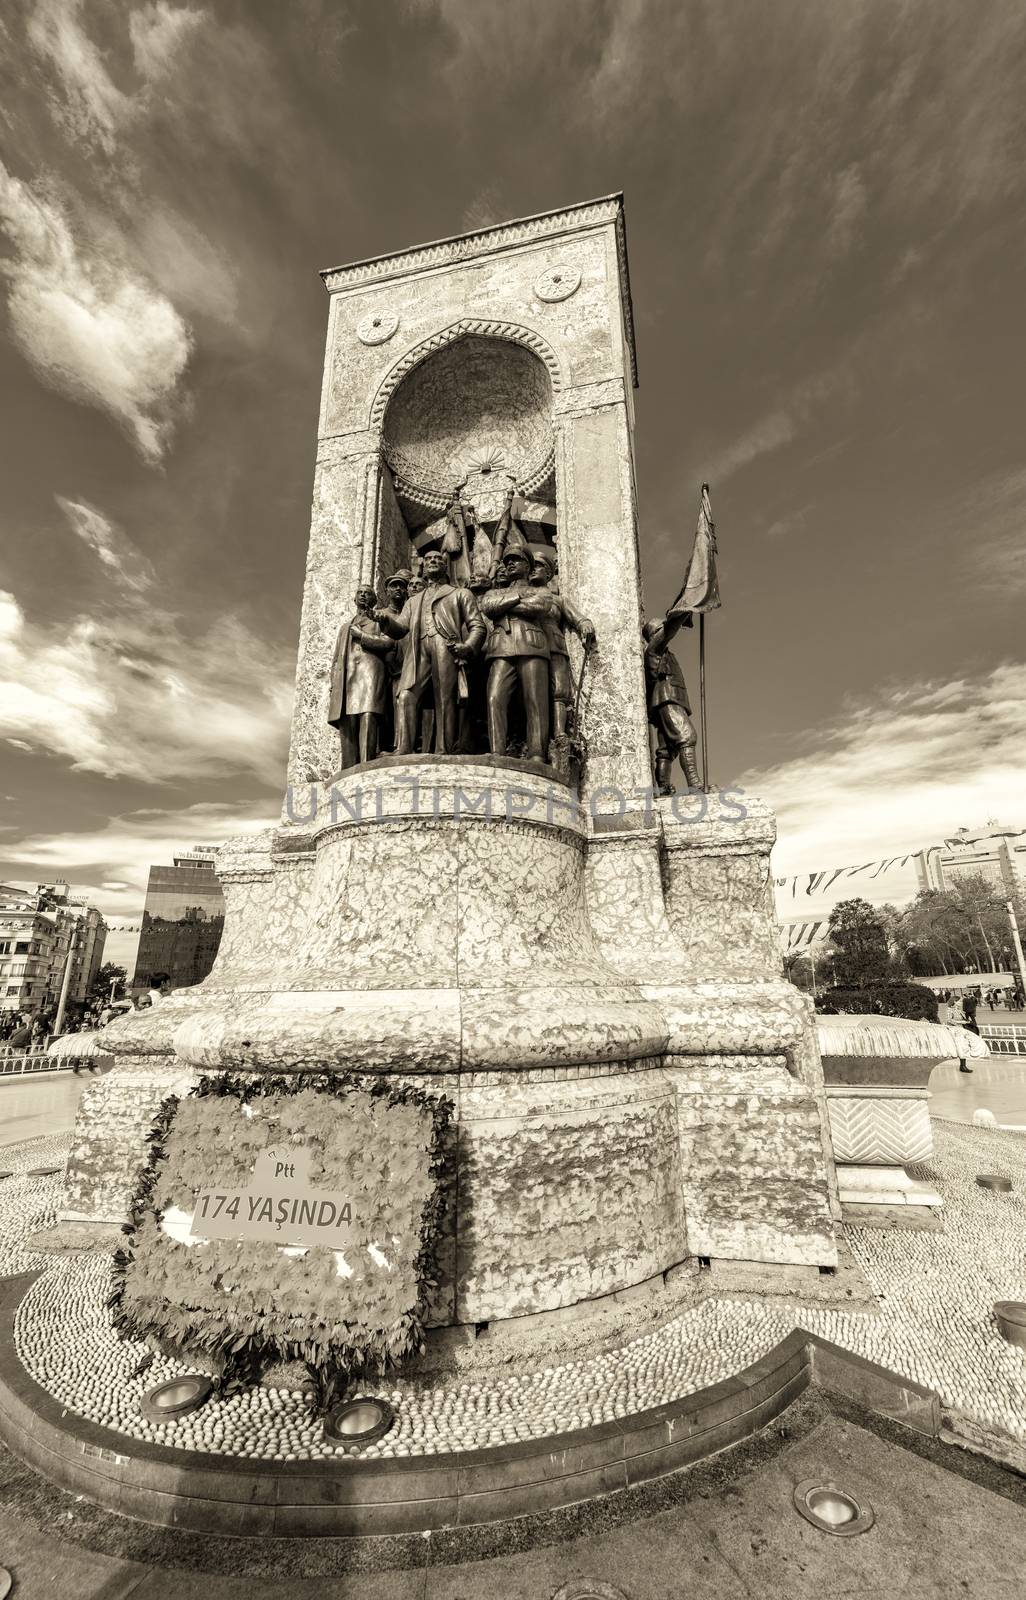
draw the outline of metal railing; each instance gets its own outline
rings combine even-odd
[[[1026,1057],[1026,1026],[1015,1024],[980,1023],[980,1033],[993,1055],[1009,1055]]]
[[[0,1077],[23,1075],[33,1073],[69,1070],[70,1062],[41,1053],[7,1052],[0,1050]]]

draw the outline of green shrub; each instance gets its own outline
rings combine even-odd
[[[873,983],[861,988],[847,988],[837,987],[821,993],[817,1002],[817,1009],[824,1014],[873,1014],[934,1022],[938,1021],[938,999],[928,987],[910,982]]]

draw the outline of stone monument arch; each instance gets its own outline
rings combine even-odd
[[[600,644],[590,664],[584,732],[588,743],[587,794],[630,794],[651,784],[639,622],[640,601],[633,449],[633,400],[636,366],[622,202],[614,198],[322,274],[331,296],[307,572],[301,627],[289,775],[295,785],[324,778],[337,768],[335,740],[323,717],[329,666],[340,619],[358,582],[379,585],[415,551],[432,542],[425,530],[444,510],[447,472],[462,461],[485,513],[495,511],[509,479],[500,459],[524,473],[527,516],[541,544],[556,540],[562,593],[595,623]],[[482,427],[474,454],[474,423],[454,387],[462,367],[478,375],[492,352],[498,391],[508,395],[507,429]],[[445,426],[467,447],[427,462],[422,434],[414,464],[394,428],[413,425],[436,377],[445,398]],[[532,452],[521,432],[546,411],[552,450]],[[551,399],[543,406],[542,371],[547,374]]]
[[[693,1256],[833,1266],[839,1205],[810,1003],[783,979],[768,867],[776,826],[769,808],[746,794],[653,798],[642,651],[633,441],[634,338],[621,197],[617,196],[324,273],[330,303],[287,797],[280,825],[224,847],[217,862],[226,900],[225,933],[215,968],[204,983],[105,1031],[116,1067],[84,1094],[65,1200],[70,1216],[123,1216],[146,1154],[146,1132],[163,1097],[209,1070],[300,1075],[329,1065],[402,1079],[453,1102],[455,1143],[447,1179],[443,1269],[429,1308],[433,1325],[471,1324],[566,1308],[651,1282]],[[340,774],[325,705],[332,648],[357,586],[379,581],[428,540],[451,473],[472,478],[484,510],[503,463],[524,476],[527,507],[558,552],[561,595],[595,624],[584,722],[588,753],[580,788],[529,763],[501,757],[399,755]]]

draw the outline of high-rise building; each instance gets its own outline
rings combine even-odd
[[[85,1001],[102,960],[107,928],[101,912],[72,895],[67,880],[59,879],[51,884],[39,884],[32,889],[14,885],[0,886],[0,1009],[36,1012],[57,1010],[69,951],[72,961],[67,998],[71,1003]]]
[[[921,888],[942,890],[951,888],[961,878],[976,876],[984,878],[996,891],[1009,899],[1020,893],[1026,885],[1026,830],[1001,824],[991,819],[982,829],[961,828],[942,844],[922,852],[919,858],[919,884]]]
[[[163,972],[170,976],[175,988],[188,987],[203,981],[212,968],[219,947],[224,917],[224,899],[214,868],[215,846],[197,846],[174,855],[172,866],[154,865],[150,869],[133,985],[137,989],[148,987],[155,974]]]

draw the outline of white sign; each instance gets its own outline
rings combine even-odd
[[[343,1250],[352,1239],[352,1204],[348,1195],[313,1188],[309,1182],[309,1152],[301,1148],[289,1146],[264,1151],[257,1160],[248,1189],[212,1187],[198,1193],[190,1227],[191,1238],[255,1240],[306,1247],[324,1245]]]

